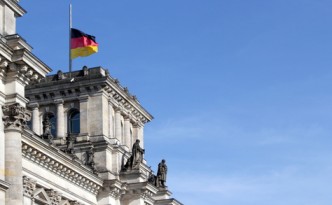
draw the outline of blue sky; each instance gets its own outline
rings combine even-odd
[[[128,87],[130,92],[136,94],[142,105],[156,118],[145,127],[145,157],[154,170],[161,159],[166,159],[169,170],[167,183],[175,198],[187,205],[217,204],[234,205],[330,205],[332,200],[332,96],[330,92],[332,85],[332,2],[327,0],[179,0],[159,1],[153,0],[127,1],[102,0],[94,2],[73,0],[73,26],[97,37],[100,53],[73,61],[73,69],[81,69],[84,64],[89,67],[100,66],[108,68],[112,76],[119,79],[122,85]],[[18,33],[34,47],[33,52],[55,71],[68,69],[68,1],[22,0],[21,4],[29,13],[17,21]]]

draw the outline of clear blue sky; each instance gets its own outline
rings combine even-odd
[[[112,76],[119,79],[122,85],[128,87],[130,92],[136,94],[142,105],[156,118],[145,127],[146,159],[155,171],[160,159],[165,158],[169,169],[167,184],[175,197],[186,205],[331,205],[332,201],[332,57],[332,0],[158,0],[122,1],[107,0],[91,1],[73,0],[73,26],[97,37],[100,52],[87,58],[74,59],[74,69],[80,69],[84,64],[89,67],[100,66],[108,68]],[[68,69],[68,1],[22,0],[21,5],[29,12],[18,21],[18,31],[34,48],[33,52],[55,71]]]

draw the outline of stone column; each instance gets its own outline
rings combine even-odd
[[[88,114],[88,101],[89,97],[88,95],[84,95],[79,97],[80,105],[80,135],[83,136],[88,136],[89,134],[89,121]]]
[[[121,110],[118,108],[116,108],[115,111],[115,137],[119,140],[122,145],[125,142],[122,142],[122,135],[121,120]]]
[[[123,132],[124,137],[123,135],[124,140],[123,144],[127,146],[129,148],[131,148],[132,144],[132,141],[130,131],[131,123],[130,125],[130,120],[129,116],[125,116],[124,119],[124,134]]]
[[[65,140],[66,135],[65,137],[64,126],[65,126],[64,121],[64,113],[63,100],[61,99],[56,99],[55,101],[57,108],[57,115],[56,117],[57,121],[56,126],[57,138],[61,138]]]
[[[18,205],[22,204],[23,200],[23,194],[22,171],[22,157],[21,140],[22,128],[26,125],[26,121],[30,120],[31,114],[22,106],[18,103],[2,106],[3,114],[3,119],[5,135],[5,181],[9,183],[10,187],[6,193],[6,204],[13,204]]]
[[[40,127],[41,128],[39,112],[39,107],[38,103],[34,103],[29,105],[29,107],[33,108],[32,109],[32,129],[37,135],[41,135],[41,131]]]

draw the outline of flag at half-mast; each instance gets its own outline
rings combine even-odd
[[[71,28],[71,47],[70,45],[71,51],[71,59],[73,59],[79,57],[85,57],[95,53],[98,52],[98,44],[95,39],[95,37],[87,34],[77,29],[73,28]]]

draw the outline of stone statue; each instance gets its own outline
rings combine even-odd
[[[93,166],[94,164],[94,154],[93,147],[92,147],[85,153],[86,155],[85,162],[84,164],[89,166]]]
[[[57,80],[63,80],[65,77],[62,71],[60,69],[57,73]]]
[[[130,158],[128,160],[124,168],[125,171],[129,169],[139,169],[139,166],[140,164],[143,160],[143,155],[145,152],[145,150],[141,148],[139,144],[140,142],[141,141],[137,139],[135,143],[133,145],[132,150],[132,154]]]
[[[157,187],[161,187],[165,188],[166,187],[165,183],[166,183],[167,172],[167,168],[166,161],[163,159],[158,165],[157,180],[156,185]]]
[[[53,136],[51,132],[51,127],[52,125],[49,119],[49,117],[50,116],[46,115],[42,123],[43,125],[43,139],[45,139],[49,141],[49,143],[52,143],[53,139]]]
[[[138,168],[139,164],[143,161],[143,155],[145,152],[145,150],[141,148],[139,144],[140,142],[141,141],[137,139],[135,143],[133,144],[132,151],[132,168],[135,169],[133,168]]]
[[[96,170],[95,171],[94,154],[94,150],[92,146],[88,151],[85,152],[85,157],[84,164],[91,167],[94,173]]]
[[[66,138],[66,147],[63,151],[66,153],[71,154],[73,158],[77,159],[76,155],[75,154],[74,144],[76,140],[75,136],[71,136],[69,133]]]

